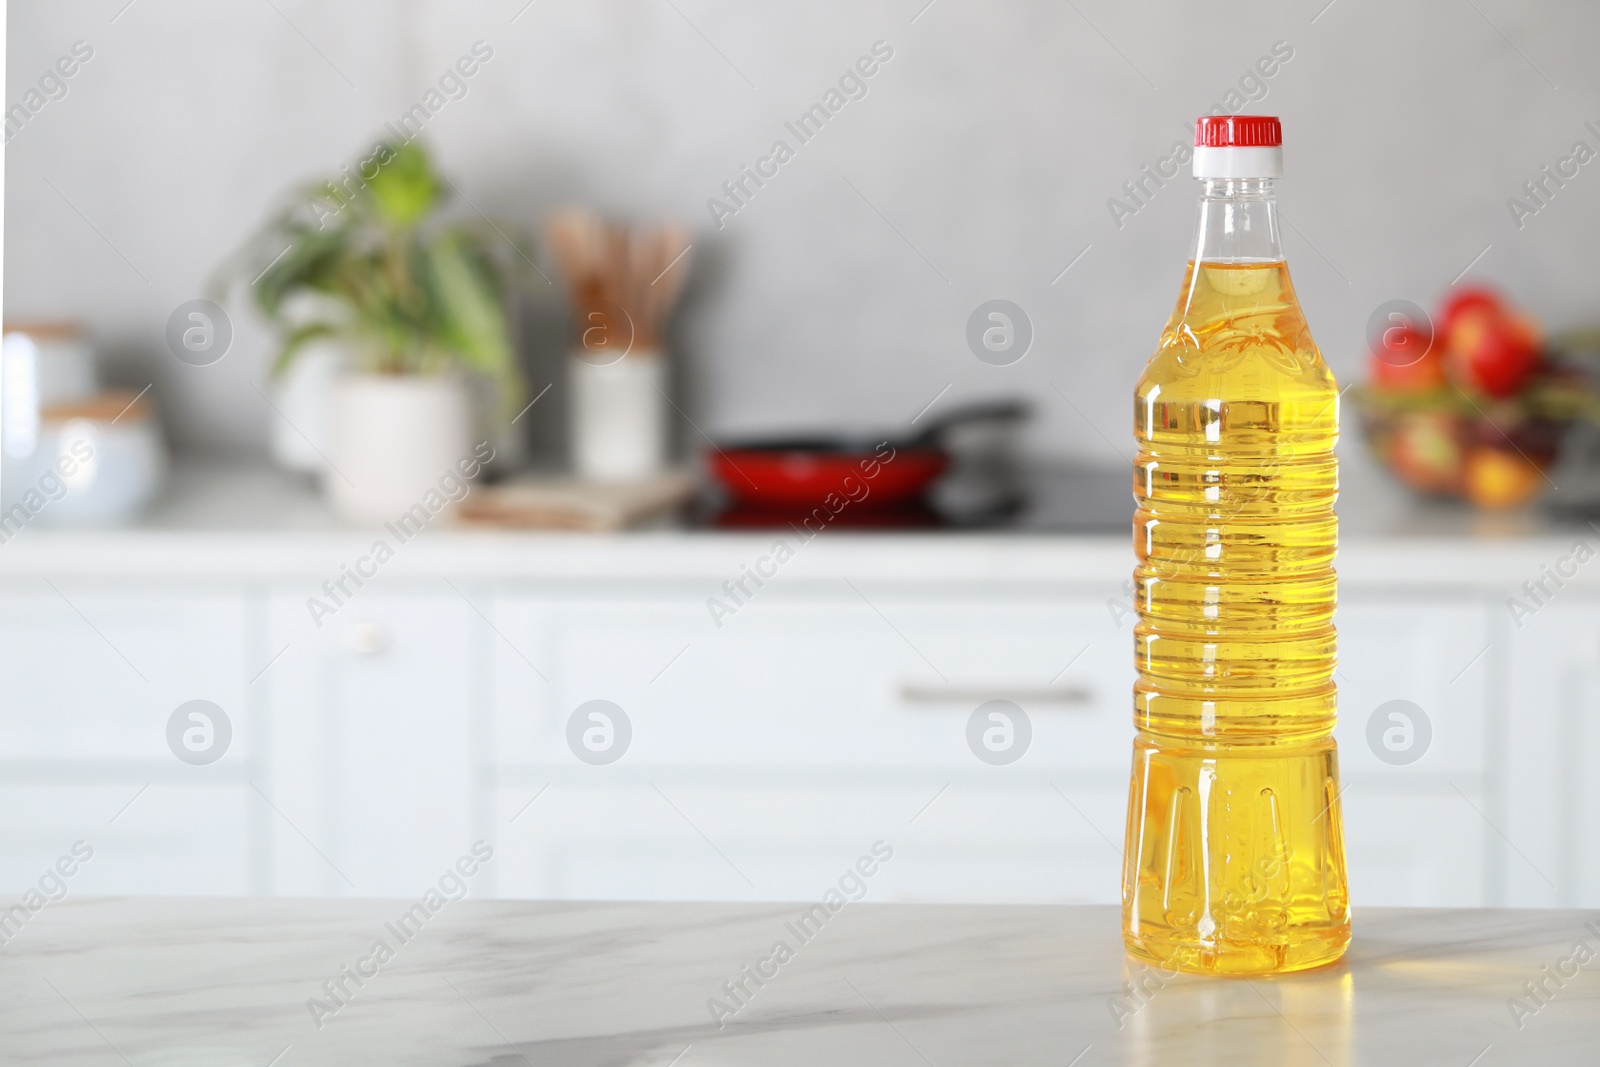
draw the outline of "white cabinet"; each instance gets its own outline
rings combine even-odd
[[[245,785],[201,773],[196,780],[143,782],[86,776],[76,783],[0,785],[0,890],[12,899],[33,885],[80,841],[92,854],[67,881],[68,894],[141,894],[195,896],[241,895],[261,890],[257,844],[255,799]]]
[[[0,892],[26,889],[79,839],[96,849],[72,891],[414,897],[480,837],[497,849],[473,893],[506,897],[809,900],[880,839],[896,851],[871,886],[874,900],[1115,903],[1131,753],[1132,621],[1109,557],[1055,582],[1046,566],[1010,566],[1000,554],[960,577],[898,558],[892,542],[862,542],[850,567],[821,566],[819,550],[719,621],[706,607],[731,556],[720,540],[688,541],[677,550],[708,553],[681,575],[631,573],[607,554],[643,551],[648,541],[589,539],[585,577],[411,574],[421,546],[319,621],[306,606],[317,585],[285,573],[202,584],[159,579],[8,577],[0,589],[0,672],[10,687],[0,717]],[[1339,615],[1341,773],[1353,902],[1359,905],[1600,906],[1600,779],[1587,771],[1600,744],[1600,600],[1571,589],[1517,627],[1489,583],[1466,578],[1416,589],[1345,579]],[[180,702],[214,701],[233,726],[227,755],[207,767],[182,762],[168,747],[166,722]],[[584,758],[569,740],[569,719],[589,701],[609,701],[630,740],[621,759]],[[1429,735],[1419,759],[1400,759],[1368,736],[1372,715],[1398,701]],[[1027,716],[1027,751],[1008,763],[982,743],[1016,744],[1021,718],[972,720],[989,700],[1011,701]],[[322,566],[311,550],[294,574]]]
[[[1499,810],[1489,761],[1491,676],[1500,661],[1492,652],[1485,602],[1475,596],[1390,598],[1359,589],[1344,591],[1338,613],[1340,710],[1337,730],[1347,853],[1353,903],[1359,906],[1485,906],[1504,902],[1504,888],[1495,875],[1492,821]],[[1376,748],[1369,732],[1375,714],[1381,724]],[[1382,736],[1392,729],[1389,746]]]
[[[1517,622],[1503,609],[1504,644],[1510,649],[1510,699],[1504,735],[1509,767],[1506,865],[1513,898],[1526,906],[1600,907],[1600,777],[1593,766],[1600,749],[1600,601],[1571,592]]]
[[[966,745],[966,719],[985,699],[1010,698],[1027,710],[1034,734],[1022,764],[1102,768],[1108,748],[1122,756],[1132,737],[1128,708],[1133,675],[1130,636],[1117,632],[1104,608],[1042,597],[916,598],[873,591],[869,604],[841,583],[835,596],[771,597],[715,629],[702,603],[689,599],[499,597],[495,603],[495,686],[496,760],[507,767],[574,762],[565,742],[566,719],[583,702],[601,698],[621,705],[633,724],[633,738],[625,760],[630,769],[758,766],[939,774],[982,766]]]
[[[0,890],[15,894],[33,883],[80,839],[95,852],[71,881],[71,891],[197,895],[252,892],[264,887],[259,818],[248,783],[259,752],[257,717],[247,689],[252,661],[249,599],[244,594],[162,583],[138,584],[35,579],[0,585],[0,673],[7,685],[0,708]],[[206,767],[181,762],[167,745],[167,721],[180,704],[196,699],[214,702],[228,721],[232,738],[222,758]]]
[[[1090,786],[1035,777],[882,783],[754,774],[637,782],[595,767],[589,778],[566,776],[537,787],[503,787],[499,792],[495,891],[504,896],[623,899],[795,900],[813,898],[879,839],[895,849],[895,858],[873,882],[873,899],[924,902],[1109,903],[1117,896],[1125,786]]]
[[[239,594],[175,591],[165,586],[107,588],[104,584],[42,579],[32,583],[6,583],[0,590],[0,676],[6,680],[8,699],[0,702],[0,760],[176,764],[164,737],[168,716],[184,701],[203,698],[219,704],[236,722],[228,759],[250,758],[254,739],[247,707],[246,598]]]
[[[507,837],[495,888],[511,895],[802,900],[881,838],[899,850],[874,891],[909,900],[1114,901],[1130,743],[1131,652],[1099,598],[1043,593],[923,594],[841,582],[768,591],[717,626],[695,593],[611,597],[529,593],[497,598],[494,701],[497,819]],[[989,765],[968,746],[968,720],[980,703],[1006,698],[1022,708],[1032,732],[1025,753],[1009,765]],[[627,753],[613,763],[589,766],[568,746],[568,720],[581,705],[596,699],[615,703],[632,727]]]
[[[496,812],[509,841],[496,889],[506,894],[786,899],[805,894],[807,872],[825,871],[877,838],[906,843],[881,887],[908,900],[1116,901],[1131,746],[1132,635],[1098,589],[934,595],[844,582],[763,594],[717,627],[692,591],[651,597],[527,593],[497,597],[494,695]],[[1505,894],[1489,867],[1499,799],[1490,762],[1492,672],[1487,611],[1476,596],[1391,598],[1353,589],[1341,608],[1341,763],[1353,899],[1363,905],[1487,905]],[[1032,747],[1016,764],[988,766],[968,747],[967,721],[979,704],[996,697],[1016,700],[1032,724]],[[631,722],[631,747],[615,764],[588,767],[568,748],[567,720],[581,704],[598,698],[615,703]],[[1370,715],[1393,700],[1411,701],[1431,726],[1422,757],[1405,764],[1384,760],[1367,742]]]
[[[274,892],[293,895],[408,896],[420,893],[476,839],[478,717],[474,712],[485,636],[481,619],[463,596],[441,581],[426,587],[365,589],[319,627],[312,620],[303,595],[274,595],[268,605],[268,644],[277,658],[257,683],[269,708],[268,769],[260,788],[273,809],[268,821]]]

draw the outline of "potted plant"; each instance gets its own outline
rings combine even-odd
[[[475,435],[513,411],[522,394],[506,312],[507,296],[523,277],[518,261],[532,266],[523,238],[509,227],[441,218],[443,185],[423,147],[413,140],[395,147],[384,144],[340,178],[317,183],[270,219],[249,242],[234,275],[250,281],[251,297],[282,338],[273,371],[281,375],[332,341],[342,350],[345,367],[330,387],[325,448],[296,426],[326,461],[323,484],[340,515],[362,521],[394,519],[472,453]],[[474,412],[474,386],[495,397],[479,419]]]

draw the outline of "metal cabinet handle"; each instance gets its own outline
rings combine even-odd
[[[973,686],[939,686],[911,683],[900,685],[900,698],[903,703],[923,705],[964,705],[972,707],[990,700],[1005,699],[1024,706],[1041,705],[1084,707],[1093,703],[1093,693],[1089,690],[1077,687]]]

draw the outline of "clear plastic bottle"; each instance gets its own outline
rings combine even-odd
[[[1124,938],[1131,953],[1166,967],[1209,974],[1267,974],[1308,968],[1337,959],[1348,945],[1350,928],[1335,741],[1335,597],[1338,389],[1309,333],[1280,248],[1273,180],[1281,173],[1281,129],[1276,117],[1203,117],[1197,125],[1195,175],[1204,181],[1195,249],[1174,311],[1136,389],[1136,636],[1135,739],[1123,882]]]

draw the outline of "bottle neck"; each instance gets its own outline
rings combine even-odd
[[[1194,257],[1195,262],[1227,262],[1248,263],[1281,262],[1284,258],[1280,241],[1274,183],[1272,178],[1204,178],[1199,208]]]

